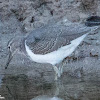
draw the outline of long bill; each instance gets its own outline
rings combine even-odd
[[[8,60],[6,64],[5,69],[7,69],[13,57],[12,53],[10,52],[12,51],[9,51],[9,55]]]

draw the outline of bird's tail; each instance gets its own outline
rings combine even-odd
[[[95,27],[89,27],[90,29],[90,31],[83,35],[71,41],[71,43],[77,45],[78,46],[84,39],[87,35],[95,31],[100,27],[97,26],[93,26]]]

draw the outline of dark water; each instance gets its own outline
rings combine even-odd
[[[13,76],[9,75],[0,75],[0,93],[1,97],[0,97],[0,100],[100,100],[100,82],[99,80],[95,78],[91,79],[90,78],[82,80],[80,79],[75,78],[68,76],[65,77],[65,78],[58,80],[60,81],[48,83],[48,82],[38,80],[35,80],[26,76],[27,75],[22,74],[22,75]],[[4,97],[5,98],[1,98],[2,97]]]

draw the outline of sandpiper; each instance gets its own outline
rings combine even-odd
[[[56,65],[63,61],[66,57],[72,54],[72,53],[83,40],[89,33],[94,32],[97,28],[98,30],[98,26],[90,27],[88,27],[82,24],[78,24],[74,23],[67,26],[65,25],[58,25],[46,26],[32,31],[28,36],[24,37],[17,38],[13,39],[8,43],[9,53],[9,57],[7,62],[6,65],[5,69],[7,69],[8,66],[15,53],[18,51],[26,55],[33,61],[39,63],[47,63],[52,64],[53,68],[55,72],[55,80],[57,80],[59,76],[60,77],[63,72],[63,66],[60,66],[59,69]]]

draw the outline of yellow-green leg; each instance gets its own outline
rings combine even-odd
[[[59,79],[57,78],[60,77],[60,73],[59,69],[55,66],[53,66],[55,73],[55,80]]]

